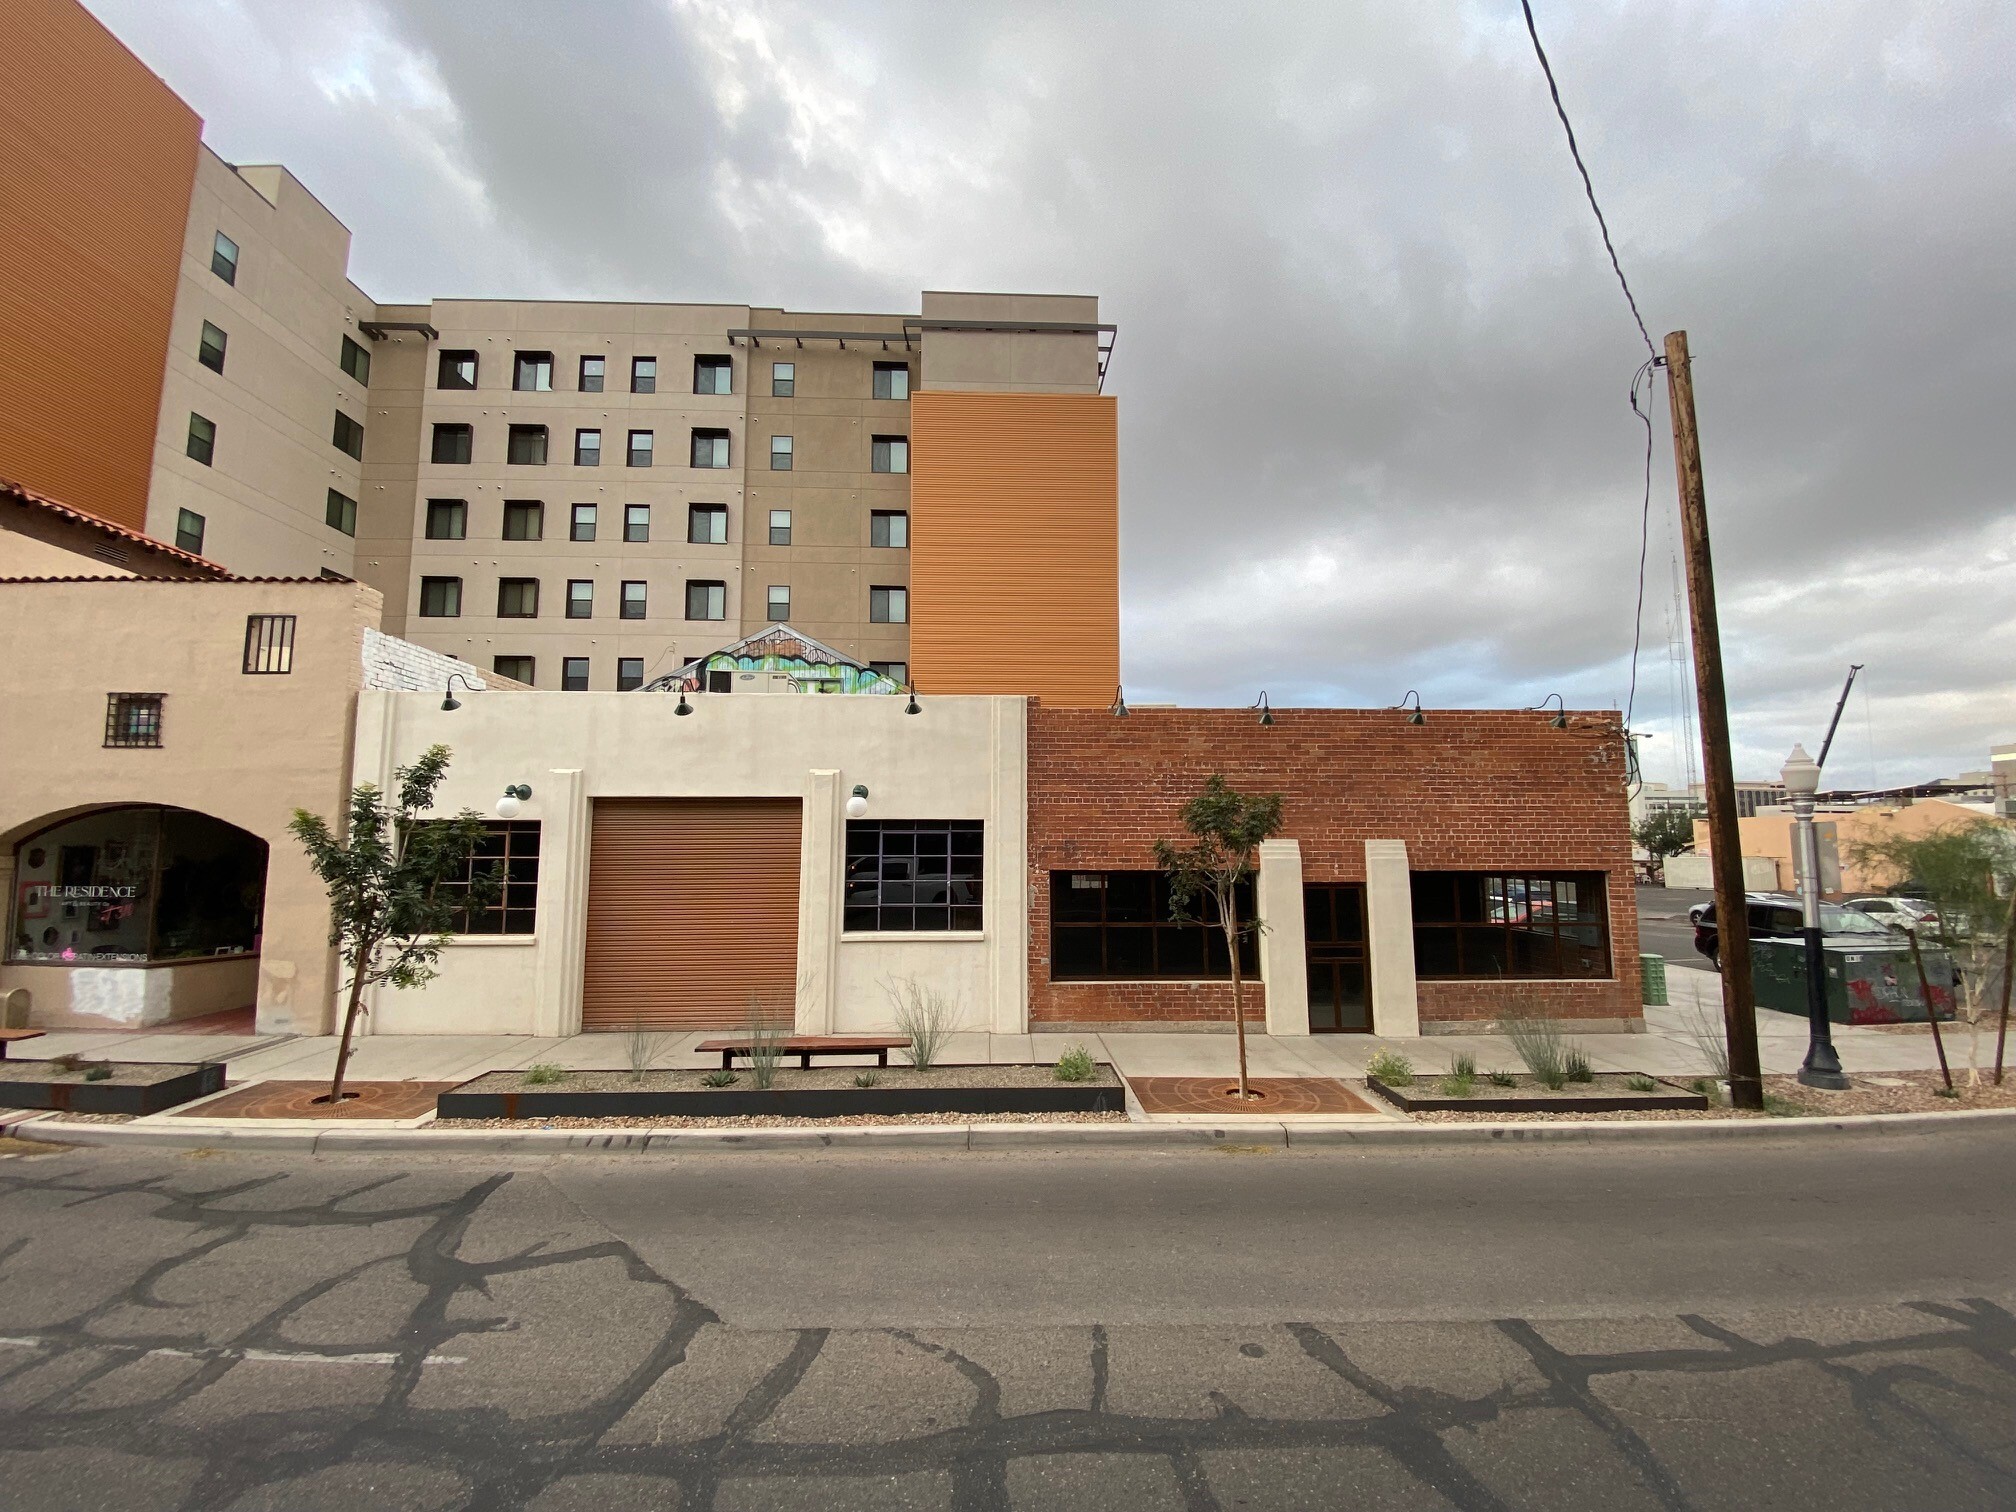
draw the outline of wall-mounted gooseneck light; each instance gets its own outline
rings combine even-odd
[[[1549,718],[1550,727],[1557,729],[1567,729],[1568,720],[1565,710],[1565,702],[1561,694],[1553,693],[1544,698],[1541,704],[1534,707],[1535,711],[1545,711],[1548,701],[1556,703],[1556,712]]]
[[[444,690],[444,698],[440,707],[443,712],[453,711],[461,707],[461,702],[453,697],[453,685],[459,680],[468,691],[481,691],[480,685],[474,684],[465,674],[450,672]]]
[[[496,812],[501,819],[511,819],[517,817],[522,802],[531,798],[532,790],[529,784],[507,785],[496,805]]]
[[[685,690],[681,687],[679,700],[674,712],[676,716],[686,716],[693,713],[693,708],[687,699]]]
[[[1416,690],[1409,689],[1400,704],[1394,707],[1407,711],[1406,722],[1412,725],[1425,725],[1425,715],[1422,709],[1420,696]],[[1411,709],[1408,700],[1412,700]]]
[[[908,700],[903,711],[906,715],[917,715],[921,713],[921,708],[917,699],[913,683],[907,686]]]
[[[864,817],[868,808],[869,790],[864,784],[856,784],[845,804],[845,814],[852,819],[858,819]]]
[[[1275,722],[1269,703],[1267,694],[1263,689],[1256,704],[1252,707],[1258,710],[1260,715],[1258,723],[1264,727],[1271,727]]]
[[[1116,685],[1115,697],[1110,707],[1111,714],[1117,718],[1125,718],[1130,715],[1124,699],[1124,686]]]

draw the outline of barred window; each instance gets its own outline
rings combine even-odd
[[[843,927],[846,932],[931,931],[978,931],[983,927],[982,890],[984,854],[983,821],[847,821],[846,876]]]
[[[110,748],[152,748],[161,746],[164,695],[159,693],[109,693],[104,746]]]
[[[474,877],[495,873],[502,887],[498,899],[472,918],[465,907],[458,907],[450,929],[456,934],[526,935],[535,933],[541,822],[537,821],[489,821],[484,839],[475,847],[460,878],[446,885],[465,896]]]
[[[296,622],[295,615],[250,615],[247,620],[243,668],[245,674],[291,674]]]
[[[1415,872],[1411,879],[1417,973],[1421,978],[1603,978],[1611,975],[1603,872],[1549,873]]]

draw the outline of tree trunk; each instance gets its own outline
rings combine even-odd
[[[365,983],[365,971],[360,964],[354,972],[348,1001],[345,1010],[340,1042],[328,1101],[333,1108],[342,1101],[344,1080],[352,1050],[354,1028],[361,1011],[361,998]]]
[[[1225,930],[1231,967],[1233,1010],[1238,1061],[1238,1096],[1242,1103],[1249,1099],[1247,1047],[1243,1013],[1242,980],[1238,955],[1238,934],[1236,925]]]
[[[2012,973],[2016,973],[2016,895],[2012,897],[2005,934],[1998,1036],[1993,1082],[1997,1087],[2004,1083],[2004,1060],[2007,1042],[2011,1000]]]

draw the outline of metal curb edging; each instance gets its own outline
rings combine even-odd
[[[1080,1149],[1249,1149],[1313,1147],[1385,1149],[1544,1144],[1686,1144],[1702,1140],[1926,1135],[1941,1127],[1999,1121],[2016,1126],[2016,1108],[1818,1118],[1457,1124],[1280,1122],[1264,1120],[1234,1125],[981,1123],[921,1126],[853,1126],[831,1129],[639,1129],[635,1130],[271,1129],[119,1124],[64,1124],[36,1117],[13,1124],[8,1132],[68,1145],[119,1148],[271,1150],[313,1154],[370,1153],[502,1154],[717,1153],[740,1151],[897,1150],[989,1150],[1035,1152]]]

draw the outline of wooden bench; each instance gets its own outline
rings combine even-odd
[[[808,1035],[782,1035],[771,1042],[782,1056],[797,1056],[801,1067],[809,1069],[814,1056],[875,1054],[878,1067],[887,1067],[889,1050],[909,1048],[911,1041],[906,1037]],[[704,1054],[720,1053],[722,1070],[731,1070],[735,1056],[749,1057],[756,1043],[751,1036],[709,1039],[694,1046],[694,1052]]]
[[[30,1040],[44,1036],[46,1031],[40,1029],[24,1028],[0,1029],[0,1060],[6,1060],[8,1047],[13,1043]]]

